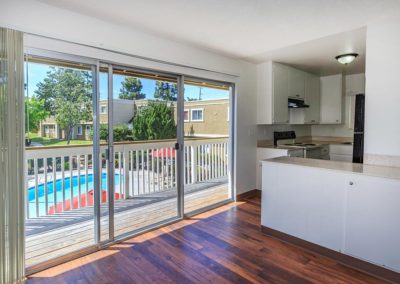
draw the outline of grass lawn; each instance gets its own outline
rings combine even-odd
[[[66,140],[47,138],[49,137],[42,137],[40,136],[36,133],[28,133],[30,134],[26,136],[28,137],[34,142],[42,144],[44,146],[58,146],[67,145],[67,141]],[[69,145],[85,145],[92,144],[92,141],[90,140],[71,140]]]

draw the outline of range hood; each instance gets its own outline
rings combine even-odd
[[[306,104],[305,104],[303,99],[288,98],[288,108],[307,108],[310,106]]]

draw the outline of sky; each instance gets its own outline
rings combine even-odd
[[[34,63],[30,63],[25,65],[25,71],[27,84],[27,88],[26,92],[29,97],[33,96],[39,82],[43,81],[46,76],[47,72],[50,70],[50,66],[42,64]],[[202,100],[221,99],[229,99],[229,91],[210,88],[203,87],[201,88],[202,96]],[[150,79],[140,79],[142,83],[143,87],[142,92],[146,94],[146,99],[153,99],[154,97],[155,81]],[[199,98],[200,87],[196,86],[189,85],[185,85],[185,99],[190,98]],[[108,87],[107,80],[107,75],[101,72],[100,79],[100,99],[104,99],[107,98],[107,91]],[[121,83],[124,79],[124,76],[120,75],[114,75],[113,90],[113,97],[118,99],[119,92],[121,87]]]

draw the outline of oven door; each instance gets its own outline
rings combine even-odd
[[[302,157],[303,159],[304,155],[304,150],[302,149],[293,149],[288,151],[288,156],[291,157]]]
[[[322,148],[320,147],[311,148],[305,149],[305,158],[316,159],[321,159],[322,154],[321,152]]]

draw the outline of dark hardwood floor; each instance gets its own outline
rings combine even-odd
[[[263,235],[260,230],[260,199],[256,197],[233,203],[142,235],[100,251],[38,273],[29,277],[26,283],[187,283],[374,283],[385,283],[380,280],[347,267],[335,262]]]

